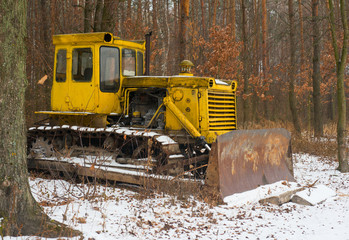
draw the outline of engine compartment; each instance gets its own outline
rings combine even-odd
[[[165,106],[163,106],[163,99],[166,95],[166,89],[152,88],[148,88],[144,89],[139,89],[136,91],[130,92],[128,102],[129,102],[128,107],[123,115],[118,117],[108,116],[108,121],[113,124],[117,124],[123,126],[128,126],[154,129],[163,130],[165,126]]]

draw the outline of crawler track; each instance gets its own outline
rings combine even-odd
[[[182,153],[179,144],[167,136],[158,133],[140,129],[120,128],[92,128],[63,125],[65,126],[47,126],[33,127],[28,130],[28,167],[31,168],[45,170],[52,172],[59,172],[71,175],[77,175],[115,181],[143,185],[149,179],[163,180],[182,179],[194,179],[195,174],[186,170],[208,162],[208,155],[187,159]]]

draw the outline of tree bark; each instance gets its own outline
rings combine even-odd
[[[332,43],[336,62],[337,84],[337,102],[338,106],[337,137],[337,154],[339,165],[338,169],[342,172],[349,172],[348,155],[347,151],[348,145],[346,138],[347,133],[346,130],[346,100],[344,86],[344,76],[346,64],[347,56],[347,50],[349,34],[347,18],[346,11],[346,1],[340,0],[340,11],[343,30],[343,46],[340,54],[339,48],[337,44],[336,30],[335,25],[333,0],[328,0],[330,13],[330,24],[332,39]]]
[[[304,38],[304,32],[303,15],[302,0],[298,0],[299,15],[300,25],[299,23],[300,29],[300,34],[301,52],[301,62],[300,60],[301,66],[301,70],[304,70],[305,59],[305,55]]]
[[[202,34],[204,37],[205,39],[206,34],[204,33],[206,33],[205,18],[205,14],[206,14],[204,6],[204,1],[202,0],[200,0],[201,8],[202,24]]]
[[[179,62],[188,58],[187,45],[187,32],[189,16],[189,12],[190,0],[180,0],[180,31],[179,38],[180,44],[180,53],[179,58],[180,56]]]
[[[114,0],[104,0],[103,16],[102,17],[101,31],[103,31],[113,33],[116,27],[116,20],[115,15],[116,17],[114,5],[119,2],[117,0],[115,4],[114,2]]]
[[[296,132],[300,133],[301,131],[298,115],[296,107],[296,100],[294,90],[295,68],[296,62],[295,53],[296,49],[295,40],[295,32],[294,28],[295,24],[294,21],[293,0],[288,0],[289,19],[290,31],[289,29],[290,39],[290,59],[289,80],[289,103],[292,116],[293,124],[295,128]]]
[[[261,4],[262,6],[262,48],[263,48],[262,52],[263,56],[262,55],[263,63],[263,76],[265,79],[269,68],[269,59],[268,55],[267,38],[268,33],[267,18],[267,11],[266,0],[262,0]]]
[[[153,29],[151,29],[155,32],[156,32],[158,28],[157,19],[157,0],[153,0],[152,3],[152,12],[153,10],[152,17]]]
[[[142,0],[138,0],[137,9],[137,24],[140,24],[141,27],[143,24],[142,9]]]
[[[99,32],[101,31],[102,21],[103,13],[104,3],[103,5],[103,0],[97,0],[95,12],[94,27],[94,32]]]
[[[212,22],[212,26],[213,28],[216,24],[217,12],[217,0],[213,0],[214,4],[213,2],[213,13]]]
[[[28,179],[26,156],[26,133],[24,115],[24,96],[27,83],[26,78],[26,47],[25,43],[26,33],[26,15],[27,1],[23,0],[4,0],[0,2],[0,49],[1,53],[0,58],[0,82],[1,86],[0,91],[0,158],[0,215],[1,223],[0,232],[1,236],[6,235],[16,236],[19,235],[38,235],[48,237],[69,236],[76,235],[76,232],[69,232],[63,225],[59,225],[55,222],[50,220],[44,213],[31,194]]]
[[[235,0],[231,0],[231,22],[232,28],[233,40],[237,39],[236,38],[236,15],[235,11],[236,7],[235,4],[236,6]]]
[[[314,115],[314,133],[317,138],[323,135],[323,124],[321,110],[321,102],[320,85],[321,81],[320,62],[320,53],[321,55],[320,42],[321,38],[319,25],[319,21],[318,10],[319,0],[312,0],[312,14],[313,36],[313,77],[312,75],[313,81],[313,93]]]
[[[226,11],[228,3],[226,2],[228,1],[223,1],[223,9],[222,22],[222,26],[226,26],[227,24],[228,15],[228,11]]]
[[[130,20],[132,19],[132,5],[131,7],[132,0],[127,0],[127,19]]]
[[[243,104],[244,120],[243,119],[244,125],[248,125],[252,120],[252,116],[251,97],[250,95],[251,91],[249,83],[250,72],[249,67],[249,57],[248,46],[247,29],[246,8],[245,4],[245,0],[241,0],[241,8],[242,22],[241,27],[242,25],[242,36],[243,46],[242,59],[244,67],[243,73],[244,85],[244,91],[243,95],[244,100]]]
[[[253,2],[254,10],[254,31],[256,34],[255,33],[254,46],[254,53],[255,57],[254,62],[254,69],[253,74],[257,77],[260,73],[259,65],[260,61],[260,42],[259,34],[260,25],[259,10],[260,4],[256,4],[258,0],[254,0]],[[255,112],[254,114],[256,114]]]
[[[85,0],[84,17],[84,32],[87,33],[91,31],[92,27],[92,19],[93,3],[92,4],[91,0]]]

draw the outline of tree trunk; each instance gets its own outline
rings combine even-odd
[[[257,34],[255,34],[253,42],[253,50],[254,48],[253,55],[253,61],[252,59],[253,67],[252,74],[256,77],[260,75],[259,62],[260,64],[259,53],[259,33],[258,35],[260,26],[259,19],[259,4],[257,4],[257,0],[253,0],[253,11],[254,15],[253,24],[253,31]],[[252,114],[252,119],[257,122],[260,120],[260,114],[257,107],[259,102],[259,98],[255,92],[253,93],[252,102],[252,107],[253,105]],[[264,103],[265,109],[267,109],[267,103],[265,100]]]
[[[262,22],[262,65],[263,75],[262,73],[263,82],[266,82],[268,78],[269,66],[268,39],[268,25],[267,21],[268,17],[267,10],[267,4],[266,0],[262,0],[261,2]],[[266,119],[270,119],[270,110],[269,112],[267,101],[264,101],[264,115]],[[267,90],[264,94],[266,95],[270,95],[269,94]],[[256,33],[258,32],[257,30]],[[258,33],[257,36],[258,38]]]
[[[213,13],[212,22],[212,26],[213,28],[216,24],[217,12],[217,0],[212,0],[214,1],[213,6]]]
[[[299,23],[300,29],[300,35],[301,53],[301,62],[300,60],[301,66],[301,70],[304,70],[305,59],[305,55],[304,38],[304,32],[303,15],[302,0],[298,0],[299,15],[300,25]]]
[[[137,25],[139,24],[141,26],[143,25],[143,21],[142,10],[142,0],[138,0],[137,9]],[[143,29],[139,29],[140,31]]]
[[[290,38],[290,59],[289,80],[289,100],[290,108],[292,116],[293,124],[295,128],[295,130],[300,134],[301,130],[296,107],[296,100],[294,90],[295,68],[296,62],[295,53],[296,49],[295,40],[295,32],[294,28],[295,24],[294,21],[293,0],[288,0],[289,19],[290,31],[289,30]]]
[[[205,9],[204,6],[204,1],[202,0],[200,2],[201,6],[201,10],[202,22],[202,37],[203,35],[205,39],[206,34],[204,33],[206,33],[205,20],[205,16],[206,12],[203,10]]]
[[[320,84],[321,80],[320,65],[320,38],[321,40],[319,25],[319,21],[318,10],[319,0],[312,0],[312,13],[313,35],[313,77],[312,75],[313,81],[313,93],[314,115],[314,133],[317,138],[323,135],[323,126],[321,110],[321,103]]]
[[[183,60],[188,58],[187,47],[187,32],[189,16],[189,12],[190,0],[181,0],[180,3],[180,35],[179,33],[180,40],[179,38],[180,44],[180,56],[179,62],[181,62]]]
[[[260,74],[259,64],[260,60],[260,56],[259,52],[260,48],[259,38],[259,34],[256,34],[259,33],[260,26],[259,11],[259,4],[257,4],[257,0],[255,0],[253,1],[254,15],[254,32],[256,33],[254,38],[254,47],[253,45],[254,51],[254,58],[253,65],[254,63],[253,73],[256,77],[257,76]],[[254,114],[256,114],[255,112]]]
[[[40,66],[36,66],[36,73],[41,77],[47,74],[51,79],[52,77],[50,69],[53,64],[52,58],[50,57],[53,52],[53,48],[50,48],[51,44],[51,36],[49,18],[50,1],[40,0],[40,10],[41,20],[37,27],[40,32],[40,38],[37,51],[39,51],[41,56],[40,57]],[[41,101],[38,103],[46,109],[50,107],[49,102],[50,104],[50,94],[51,90],[49,84],[40,87],[39,89],[42,94],[41,97]]]
[[[1,86],[0,91],[0,158],[0,213],[1,225],[0,232],[1,236],[6,235],[39,235],[48,237],[69,236],[75,235],[75,232],[68,232],[64,226],[60,226],[55,222],[50,220],[43,212],[32,196],[28,181],[28,177],[26,155],[26,131],[24,117],[24,97],[26,85],[26,46],[25,42],[26,34],[26,13],[27,1],[23,0],[4,0],[0,2],[0,49],[1,53],[0,58],[0,82]]]
[[[92,23],[92,19],[93,3],[92,4],[91,0],[85,0],[84,17],[84,32],[87,33],[91,31]]]
[[[157,23],[157,0],[153,0],[152,3],[152,8],[153,12],[152,16],[153,28],[152,30],[155,32],[156,32],[158,28]]]
[[[102,21],[103,13],[104,3],[103,5],[103,0],[97,0],[95,12],[94,27],[94,32],[99,32],[101,31]]]
[[[130,20],[132,19],[132,5],[131,7],[132,0],[128,0],[127,3],[127,19]]]
[[[226,2],[228,1],[223,1],[223,9],[222,22],[222,26],[226,26],[227,24],[228,15],[228,11],[226,11],[228,3]]]
[[[236,38],[236,18],[235,9],[236,9],[235,5],[235,3],[236,5],[235,0],[231,0],[231,20],[232,28],[233,40],[237,39]]]
[[[145,26],[150,26],[150,2],[148,1],[146,1],[144,5],[144,10]],[[174,6],[174,11],[176,11],[176,9]]]
[[[330,23],[332,39],[332,43],[334,51],[336,62],[337,84],[337,93],[338,111],[337,134],[337,146],[338,152],[337,154],[339,165],[338,169],[342,172],[349,172],[348,155],[347,151],[348,145],[346,138],[346,100],[344,86],[344,76],[346,64],[347,56],[347,49],[349,34],[348,29],[348,25],[346,13],[346,5],[344,0],[340,0],[340,8],[341,18],[343,30],[343,45],[342,50],[340,55],[339,48],[337,42],[335,23],[334,16],[334,8],[332,0],[328,0],[330,12]]]
[[[267,43],[268,28],[267,23],[267,11],[266,0],[262,0],[261,5],[262,3],[262,48],[263,48],[262,52],[263,56],[262,55],[263,63],[263,76],[265,79],[269,68],[269,61]]]
[[[251,98],[250,94],[251,92],[249,84],[250,71],[249,70],[249,57],[248,46],[247,29],[246,8],[245,4],[245,0],[241,0],[241,4],[242,24],[242,33],[243,49],[242,56],[244,68],[243,72],[244,86],[244,92],[243,96],[244,100],[243,104],[244,120],[243,119],[244,125],[249,125],[252,120],[252,115]]]
[[[114,33],[114,32],[116,25],[116,19],[115,17],[116,15],[114,11],[115,11],[115,5],[114,0],[104,0],[103,16],[102,17],[101,31],[107,32]],[[118,2],[117,0],[116,3]]]

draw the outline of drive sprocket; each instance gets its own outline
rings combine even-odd
[[[35,139],[35,140],[32,144],[29,153],[29,158],[34,158],[36,159],[41,158],[45,158],[54,156],[55,151],[53,146],[50,140],[43,137],[39,137]]]

